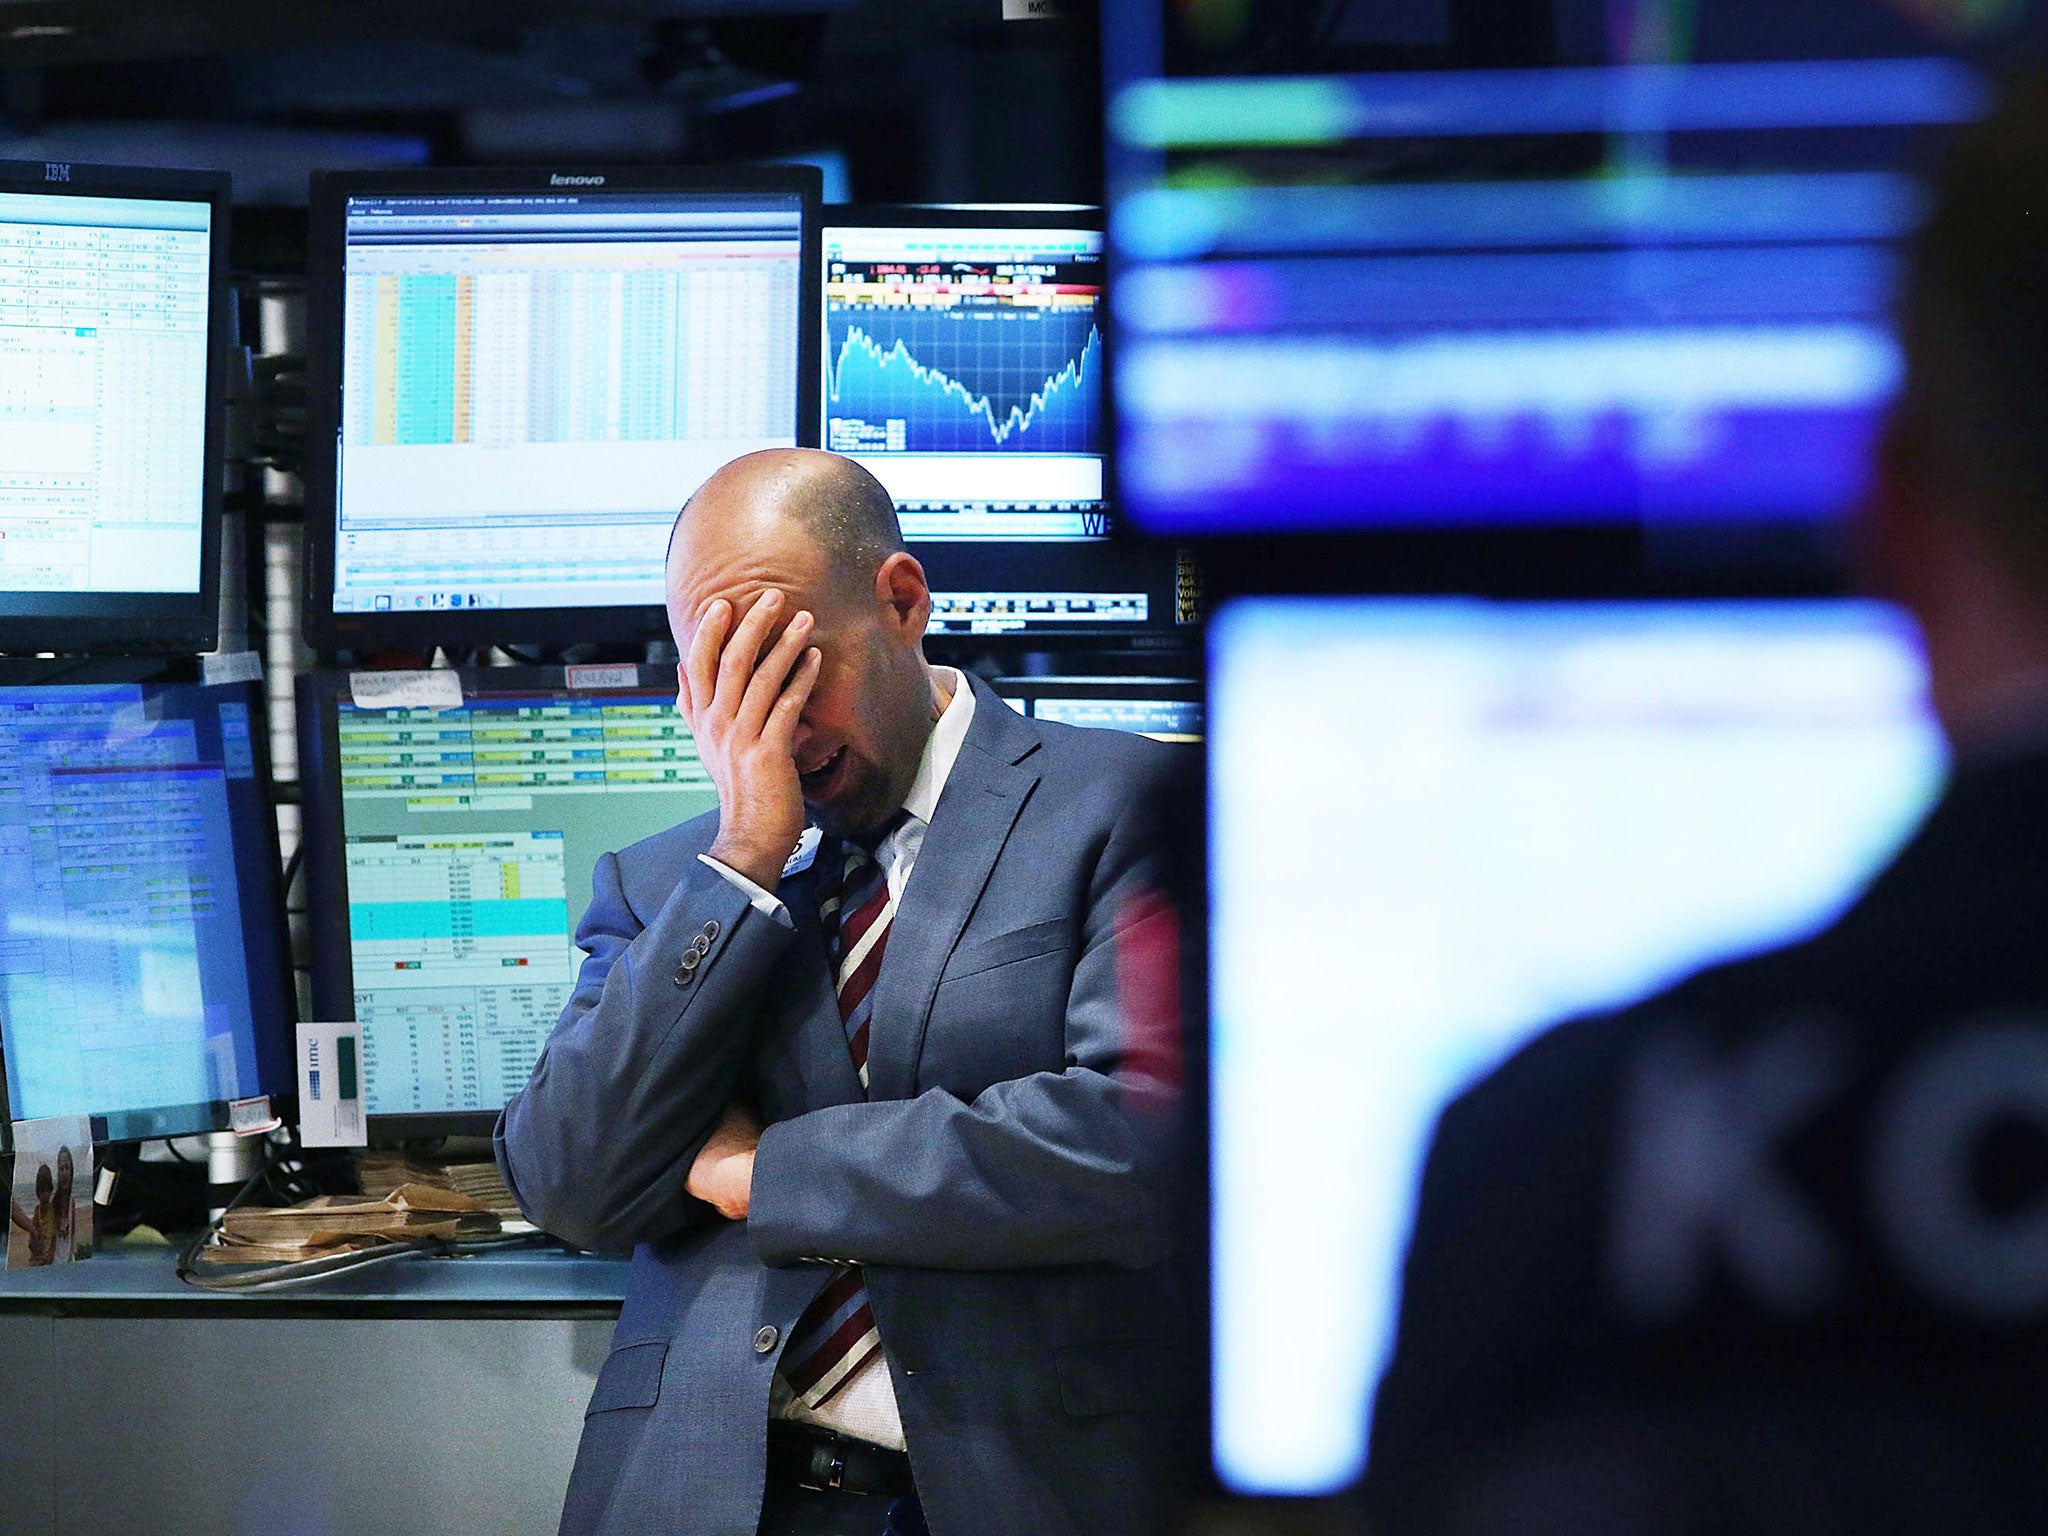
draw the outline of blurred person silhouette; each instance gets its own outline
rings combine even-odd
[[[1954,144],[1912,254],[1900,317],[1907,378],[1882,437],[1876,488],[1855,529],[1869,584],[1910,608],[1925,634],[1933,703],[1954,757],[1937,807],[1840,921],[1808,942],[1706,971],[1631,1009],[1569,1022],[1537,1038],[1442,1115],[1422,1180],[1393,1359],[1379,1388],[1363,1500],[1376,1529],[1449,1532],[1956,1532],[2048,1530],[2048,1045],[2048,81],[2029,79]]]

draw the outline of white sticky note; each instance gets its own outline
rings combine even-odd
[[[284,1122],[275,1112],[268,1094],[229,1102],[230,1129],[238,1136],[244,1137],[267,1133],[280,1127]]]
[[[813,826],[804,828],[797,846],[786,862],[781,877],[787,878],[808,869],[815,859],[820,847],[823,834],[819,828]]]
[[[459,675],[452,668],[409,671],[355,671],[350,674],[351,699],[358,709],[414,708],[437,709],[461,708],[463,700]]]
[[[202,685],[207,686],[222,686],[246,682],[261,682],[263,675],[261,656],[255,651],[244,650],[233,652],[201,655]]]
[[[628,665],[576,665],[565,668],[565,678],[568,689],[579,691],[632,689],[638,686],[638,668]]]
[[[360,1025],[353,1022],[301,1022],[297,1027],[297,1062],[301,1144],[308,1147],[367,1145]]]

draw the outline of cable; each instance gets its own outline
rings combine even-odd
[[[450,1258],[500,1247],[537,1244],[548,1240],[540,1233],[522,1233],[464,1240],[426,1239],[403,1241],[306,1260],[290,1261],[254,1267],[240,1274],[205,1277],[181,1263],[179,1277],[194,1288],[211,1291],[250,1292],[283,1289],[340,1274],[371,1268],[414,1255]]]
[[[205,1276],[199,1269],[199,1255],[222,1228],[227,1214],[241,1206],[261,1182],[274,1194],[294,1204],[272,1178],[288,1159],[273,1157],[270,1143],[264,1144],[260,1165],[214,1218],[180,1254],[176,1268],[178,1279],[198,1290],[240,1292],[281,1289],[344,1272],[372,1267],[414,1254],[448,1257],[500,1247],[548,1241],[542,1233],[519,1233],[469,1239],[416,1239],[309,1259],[255,1266],[236,1275]],[[302,1174],[306,1165],[296,1163]]]
[[[177,1263],[177,1276],[188,1283],[199,1284],[196,1279],[198,1255],[222,1226],[227,1213],[239,1207],[266,1176],[267,1166],[259,1165],[219,1214],[213,1218],[181,1253]]]

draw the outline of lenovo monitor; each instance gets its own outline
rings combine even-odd
[[[662,574],[668,534],[680,506],[715,469],[747,451],[817,442],[817,171],[807,167],[644,169],[564,172],[542,170],[354,173],[316,176],[311,207],[307,634],[322,650],[662,638]]]

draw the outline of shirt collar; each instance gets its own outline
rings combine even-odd
[[[961,671],[946,667],[933,667],[932,671],[941,683],[951,688],[951,698],[928,737],[913,784],[903,802],[903,810],[921,822],[929,825],[972,722],[976,702],[971,683]]]

